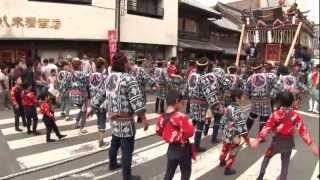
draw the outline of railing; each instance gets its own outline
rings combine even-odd
[[[127,10],[129,14],[133,14],[145,16],[159,18],[163,18],[164,14],[164,8],[160,7],[154,7],[139,5],[138,7],[137,2],[139,0],[127,0]]]

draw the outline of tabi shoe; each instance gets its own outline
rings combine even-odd
[[[80,134],[83,135],[88,133],[88,131],[84,129],[80,129]]]
[[[72,117],[71,119],[70,116],[67,116],[65,120],[68,121],[72,121]]]
[[[118,163],[114,165],[109,164],[109,170],[112,171],[116,170],[121,168],[121,164]]]
[[[231,175],[232,175],[236,174],[236,170],[234,169],[233,169],[226,168],[224,172],[224,175],[228,175],[226,176]]]
[[[50,139],[45,142],[49,143],[52,142],[56,142],[56,140],[52,139]]]
[[[23,130],[19,128],[15,128],[16,131],[20,132],[24,131]]]
[[[136,175],[132,175],[130,180],[141,180],[141,176]]]
[[[61,117],[65,117],[66,115],[63,111],[60,115]]]
[[[37,131],[33,131],[33,133],[35,136],[40,135],[41,135],[41,133]]]
[[[68,136],[66,135],[61,135],[58,137],[60,141],[62,139]]]
[[[200,147],[196,147],[196,152],[197,152],[201,153],[206,151],[206,148]]]
[[[226,165],[226,161],[225,160],[221,160],[223,161],[220,161],[219,165],[220,167],[224,167]]]

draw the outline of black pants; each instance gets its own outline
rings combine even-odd
[[[49,118],[48,116],[44,116],[43,119],[42,119],[46,127],[46,139],[47,141],[51,139],[50,136],[50,135],[52,131],[53,130],[58,138],[61,137],[60,131],[59,130],[54,120],[54,119]]]
[[[186,113],[189,114],[190,112],[190,98],[188,98],[187,101],[186,109]]]
[[[23,126],[26,126],[27,125],[25,117],[24,109],[22,105],[20,106],[19,104],[19,106],[16,110],[16,108],[12,109],[14,110],[15,122],[15,128],[18,129],[19,127],[19,122],[20,116],[22,120]]]
[[[189,180],[191,175],[191,161],[192,163],[191,156],[191,145],[189,144],[182,146],[179,144],[170,144],[168,148],[167,157],[167,166],[166,173],[164,179],[165,180],[172,180],[174,176],[176,169],[178,165],[180,166],[181,176],[181,180]]]
[[[254,113],[250,113],[246,123],[248,130],[249,131],[250,131],[254,123],[254,121],[258,116],[258,115]],[[260,116],[260,119],[259,130],[260,132],[267,121],[269,117],[270,116]]]
[[[212,137],[211,141],[214,142],[217,140],[218,133],[220,128],[220,123],[222,116],[222,114],[218,113],[214,112],[216,113],[213,113],[214,118],[213,131]]]
[[[194,138],[194,143],[197,148],[199,148],[201,143],[201,139],[203,130],[204,130],[204,126],[205,122],[203,121],[197,121],[196,124],[196,130]]]
[[[36,110],[36,106],[25,106],[24,109],[25,114],[27,122],[27,128],[29,133],[31,131],[30,127],[31,129],[31,121],[32,123],[32,131],[35,132],[36,132],[38,121],[38,119]]]
[[[113,166],[117,164],[117,153],[120,147],[121,147],[122,154],[121,161],[122,168],[123,180],[131,180],[131,175],[132,177],[131,170],[132,159],[132,155],[134,148],[134,137],[122,138],[112,135],[111,144],[109,151],[110,166]]]
[[[164,113],[164,103],[165,103],[164,99],[161,99],[157,97],[156,100],[155,108],[155,112],[158,113],[159,111],[158,110],[160,109],[160,113]]]

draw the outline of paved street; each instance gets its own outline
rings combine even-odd
[[[37,179],[100,179],[117,180],[121,179],[121,172],[117,171],[113,172],[108,171],[108,165],[107,152],[109,147],[105,148],[98,148],[96,138],[96,133],[97,129],[95,116],[87,122],[87,126],[88,134],[80,136],[78,130],[73,129],[74,125],[74,121],[66,121],[61,119],[57,113],[58,119],[57,123],[64,134],[69,136],[63,141],[47,144],[44,135],[45,131],[42,121],[38,126],[42,135],[38,136],[28,136],[26,132],[20,133],[15,132],[11,112],[1,112],[0,129],[1,127],[0,142],[0,175],[10,177],[9,174],[16,176],[12,179],[32,180]],[[270,142],[270,136],[268,142],[262,144],[257,150],[253,150],[247,147],[243,147],[237,158],[235,166],[238,172],[237,175],[228,177],[223,175],[223,169],[218,166],[218,159],[221,148],[221,144],[212,145],[209,143],[210,137],[203,137],[204,145],[208,150],[204,153],[198,155],[197,160],[193,163],[192,172],[192,179],[207,180],[214,179],[235,180],[255,180],[263,157],[263,154]],[[135,149],[135,154],[133,158],[133,173],[141,175],[144,180],[158,180],[163,179],[166,165],[166,154],[167,145],[160,138],[155,135],[155,120],[158,115],[154,113],[154,97],[148,98],[148,118],[150,122],[150,126],[148,131],[144,132],[139,124],[137,131]],[[306,180],[315,179],[319,172],[319,160],[311,154],[297,134],[296,136],[296,149],[292,154],[288,180]],[[306,113],[304,105],[301,110],[305,119],[305,123],[314,140],[319,144],[319,116],[311,113]],[[265,179],[271,180],[276,179],[280,172],[280,157],[276,156],[272,160],[268,168]],[[256,131],[258,123],[256,122],[255,127],[252,131],[251,138]],[[178,170],[177,169],[175,179],[180,179]],[[77,111],[71,111],[74,116]],[[109,134],[107,139],[110,140],[110,130]]]

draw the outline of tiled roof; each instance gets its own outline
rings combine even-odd
[[[251,9],[259,8],[259,3],[257,1],[249,0],[238,0],[240,1],[229,2],[231,3],[226,3],[226,5],[227,5],[240,10]]]
[[[178,46],[183,48],[192,49],[197,49],[211,51],[222,51],[222,49],[218,47],[214,44],[210,42],[206,42],[190,40],[185,40],[179,39],[178,42]]]
[[[228,29],[234,31],[240,32],[240,27],[231,21],[224,17],[223,18],[216,20],[211,20],[211,22],[218,26],[222,28]]]
[[[220,12],[221,12],[221,13],[224,17],[228,19],[234,23],[238,25],[242,24],[241,18],[242,16],[242,11],[233,7],[232,7],[220,2],[218,2],[214,8]]]
[[[199,2],[195,0],[179,0],[180,3],[188,5],[193,7],[199,9],[206,11],[210,13],[212,13],[218,16],[222,15],[221,14],[221,13],[209,7],[207,7]]]

